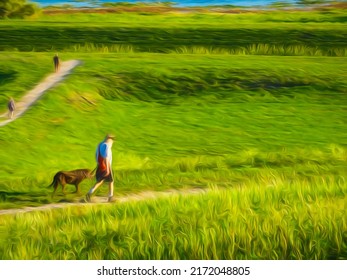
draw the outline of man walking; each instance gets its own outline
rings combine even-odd
[[[114,181],[112,171],[112,150],[111,150],[115,136],[108,134],[102,142],[98,146],[96,152],[96,160],[97,164],[96,173],[96,182],[94,186],[90,189],[86,196],[86,201],[90,202],[92,194],[105,182],[109,183],[109,188],[108,201],[111,202],[113,197],[113,191]]]
[[[54,55],[53,59],[55,71],[56,74],[59,70],[60,66],[60,60],[57,53],[56,55],[55,53],[55,57]]]
[[[15,103],[13,98],[10,98],[9,103],[8,101],[9,118],[12,119],[14,115],[15,108],[15,106],[16,108]]]

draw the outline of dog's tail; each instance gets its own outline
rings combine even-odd
[[[52,182],[47,188],[49,188],[53,186],[53,193],[51,194],[51,198],[53,198],[57,190],[57,189],[59,182],[60,172],[59,172],[56,174],[55,175]]]
[[[45,188],[50,188],[55,184],[57,180],[56,176],[54,176],[52,183]]]
[[[55,178],[50,185],[46,186],[46,188],[50,188],[54,185],[55,181]]]

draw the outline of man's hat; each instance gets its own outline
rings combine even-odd
[[[107,134],[105,139],[110,139],[114,140],[116,138],[115,135],[111,134]]]

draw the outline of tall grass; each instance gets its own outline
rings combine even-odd
[[[187,54],[207,54],[230,55],[260,55],[301,56],[330,56],[345,57],[347,54],[347,48],[336,48],[322,49],[317,47],[313,47],[302,45],[282,45],[260,44],[251,44],[244,47],[229,48],[209,47],[200,46],[202,47],[189,46],[191,47],[183,46],[170,53]]]
[[[133,46],[129,45],[115,44],[109,45],[101,44],[89,43],[85,43],[83,44],[78,44],[68,47],[67,46],[64,50],[65,52],[88,53],[95,53],[93,52],[100,53],[131,53],[135,52]]]
[[[324,56],[343,57],[347,56],[347,49],[339,47],[335,48],[334,47],[326,48],[313,47],[305,45],[285,45],[263,44],[249,44],[248,46],[240,47],[216,47],[212,46],[208,47],[204,46],[184,46],[178,47],[174,50],[162,50],[170,54],[188,54],[211,55],[251,55],[284,56]],[[66,46],[62,51],[64,52],[81,53],[124,53],[129,54],[140,51],[134,45],[126,44],[110,44],[86,43],[80,44],[75,44],[70,46]],[[20,51],[16,48],[12,49],[7,49],[7,51],[18,52]],[[54,46],[49,51],[55,51]]]
[[[112,205],[86,206],[2,217],[0,224],[5,230],[0,243],[0,259],[185,259],[347,259],[347,220],[344,210],[347,205],[346,195],[347,189],[346,181],[342,177],[326,176],[326,177],[287,181],[280,177],[274,178],[270,185],[263,179],[249,181],[229,189],[214,188],[206,194],[200,195],[174,196],[169,198]]]
[[[168,51],[168,53],[210,55],[253,55],[298,56],[332,56],[343,57],[347,56],[347,48],[337,48],[321,49],[317,47],[311,47],[303,45],[281,45],[259,44],[253,44],[244,47],[228,48],[197,46],[184,46],[176,48],[174,51]],[[136,50],[133,45],[111,44],[83,43],[85,44],[77,44],[64,49],[65,52],[88,53],[134,53]]]

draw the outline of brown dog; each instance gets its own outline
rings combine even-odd
[[[61,171],[57,172],[54,176],[53,181],[49,186],[49,187],[53,186],[54,190],[52,194],[52,198],[53,197],[60,183],[61,187],[62,185],[62,190],[65,196],[64,188],[65,190],[65,185],[68,184],[75,185],[77,194],[79,191],[79,184],[84,180],[88,178],[92,178],[94,174],[95,168],[93,171],[89,169],[76,169],[78,170],[65,171]]]

